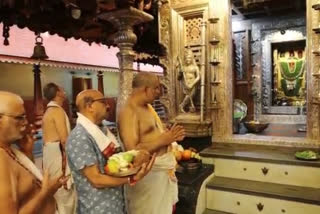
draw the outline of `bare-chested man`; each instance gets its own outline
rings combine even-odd
[[[11,146],[16,142],[19,142],[19,145],[25,153],[31,154],[31,152],[24,149],[27,148],[32,148],[33,142],[32,137],[28,136],[25,141],[20,141],[24,136],[27,127],[27,123],[23,101],[18,95],[8,92],[0,91],[0,177],[0,212],[7,214],[19,213],[20,214],[54,214],[56,211],[56,204],[53,195],[62,184],[66,182],[66,179],[57,178],[49,181],[48,173],[45,173],[43,180],[40,172],[29,158],[17,149]]]
[[[161,121],[158,116],[150,104],[160,96],[160,84],[159,79],[156,75],[147,73],[138,73],[134,78],[132,85],[133,91],[127,102],[120,111],[118,121],[120,136],[127,150],[136,149],[145,149],[152,153],[156,151],[157,157],[151,171],[143,180],[133,187],[128,187],[127,191],[129,214],[136,214],[146,213],[151,214],[171,214],[173,206],[177,201],[177,183],[175,177],[174,171],[176,163],[174,155],[169,151],[169,147],[173,142],[183,140],[185,133],[183,127],[175,125],[169,130],[163,130]]]
[[[68,136],[70,132],[70,123],[67,115],[62,107],[66,97],[64,90],[60,87],[53,83],[50,83],[45,86],[43,90],[45,98],[49,101],[46,111],[43,118],[43,125],[42,123],[44,145],[43,148],[43,168],[49,172],[50,176],[56,177],[62,174],[66,175],[71,173],[66,163],[65,146]],[[75,191],[70,181],[64,187],[60,188],[55,195],[55,198],[57,202],[57,206],[60,214],[71,214],[75,213]]]

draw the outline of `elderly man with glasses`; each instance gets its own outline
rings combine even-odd
[[[66,145],[67,156],[69,164],[74,180],[78,198],[77,211],[78,214],[98,214],[102,213],[109,214],[126,214],[122,185],[127,184],[133,185],[147,174],[153,163],[155,155],[149,161],[149,156],[144,163],[141,164],[141,168],[135,175],[124,177],[116,177],[107,175],[104,168],[109,157],[114,153],[121,150],[120,146],[115,136],[108,129],[102,125],[102,121],[107,117],[109,111],[109,107],[102,93],[96,90],[85,90],[78,94],[76,100],[76,105],[79,111],[76,127],[71,132]]]
[[[25,110],[23,104],[23,100],[18,95],[8,92],[0,91],[0,173],[0,207],[1,213],[17,213],[32,214],[36,213],[41,214],[53,214],[57,213],[55,200],[53,196],[56,191],[66,182],[67,178],[63,178],[60,176],[52,180],[49,180],[48,173],[45,173],[44,178],[35,165],[28,157],[32,158],[33,137],[28,132],[28,123],[26,119]],[[16,146],[12,144],[17,144],[20,149],[19,151]]]

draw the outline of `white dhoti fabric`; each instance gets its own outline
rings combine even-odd
[[[133,187],[129,186],[126,189],[127,194],[127,198],[128,214],[141,214],[145,213],[152,214],[172,214],[172,210],[174,205],[178,200],[178,187],[176,179],[174,173],[176,162],[175,158],[172,152],[169,152],[165,154],[156,158],[154,165],[151,171],[140,181]]]
[[[48,142],[43,145],[43,169],[48,171],[51,178],[55,178],[60,176],[63,174],[62,169],[62,155],[60,147],[60,142]],[[72,178],[70,178],[67,183],[67,190],[63,186],[58,190],[54,196],[57,203],[57,207],[60,214],[76,214],[76,193],[74,187]],[[60,107],[64,112],[63,108],[54,102],[50,101],[47,106],[50,107]],[[66,127],[70,133],[70,123],[67,115],[65,113]],[[67,162],[66,164],[65,175],[71,175],[70,169]]]
[[[55,178],[61,176],[62,174],[62,157],[60,147],[60,142],[52,142],[45,144],[43,147],[43,168],[48,171],[51,178]],[[76,212],[76,194],[73,186],[69,180],[67,185],[68,189],[66,189],[62,187],[55,193],[54,197],[57,203],[57,207],[59,212],[59,214],[75,214]],[[68,166],[66,166],[66,175],[70,174],[70,170]]]

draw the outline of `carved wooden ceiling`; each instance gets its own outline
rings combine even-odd
[[[305,14],[306,8],[306,0],[232,0],[232,11],[233,19],[253,19],[266,17],[270,16],[285,15],[301,13]]]
[[[138,37],[138,41],[134,49],[134,51],[147,53],[151,55],[160,56],[164,54],[164,48],[158,44],[158,18],[157,20],[158,6],[156,0],[0,0],[0,22],[4,23],[3,35],[5,38],[5,43],[10,42],[10,26],[16,25],[20,28],[28,28],[36,33],[49,32],[50,35],[56,34],[66,39],[66,40],[72,37],[76,39],[82,39],[90,44],[94,42],[104,44],[108,46],[114,45],[113,36],[116,30],[112,24],[97,18],[97,15],[100,13],[127,7],[132,6],[142,9],[146,12],[154,16],[154,21],[142,25],[136,26],[135,31]],[[157,57],[150,57],[144,61],[154,64],[158,64]]]

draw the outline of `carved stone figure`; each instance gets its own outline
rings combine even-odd
[[[189,48],[185,50],[184,57],[184,61],[182,64],[179,55],[177,59],[178,79],[178,80],[183,82],[182,83],[184,96],[183,100],[179,106],[179,111],[183,113],[186,113],[185,109],[186,105],[190,103],[189,112],[195,112],[195,109],[196,110],[194,105],[193,98],[196,92],[196,87],[199,82],[200,78],[200,72],[193,55],[193,52]]]

